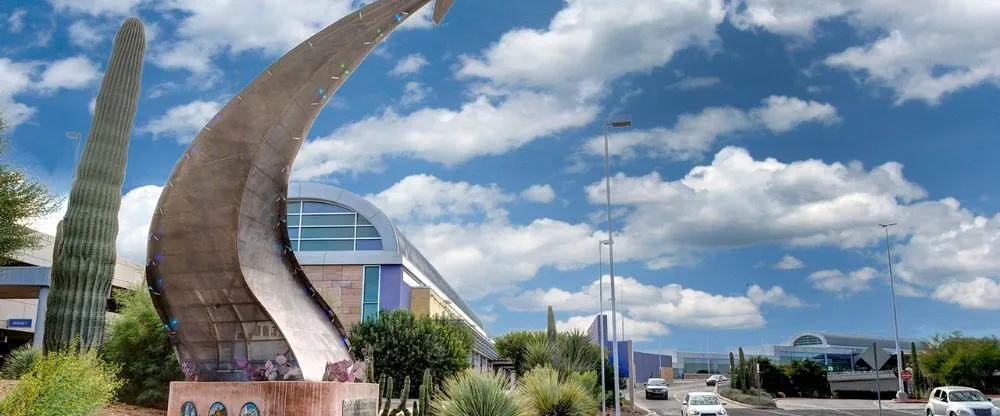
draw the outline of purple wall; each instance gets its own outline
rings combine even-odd
[[[379,293],[380,297],[379,308],[389,310],[404,308],[409,309],[410,303],[410,288],[402,281],[402,269],[401,265],[381,265],[381,275],[379,283]]]
[[[635,351],[633,354],[635,361],[636,374],[635,377],[637,383],[645,383],[650,377],[659,378],[660,374],[659,369],[661,365],[666,368],[672,367],[672,356],[668,355],[660,355]]]

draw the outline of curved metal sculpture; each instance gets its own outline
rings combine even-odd
[[[146,277],[153,301],[175,345],[180,360],[198,366],[202,381],[247,379],[248,364],[270,355],[292,352],[306,380],[321,380],[326,363],[351,357],[343,328],[335,314],[310,284],[291,251],[285,223],[287,186],[292,164],[315,118],[350,74],[385,37],[430,0],[379,0],[334,23],[285,54],[234,97],[201,131],[182,156],[164,188],[151,224]],[[453,0],[435,0],[434,21],[440,23]],[[269,337],[257,328],[275,326],[281,336]]]

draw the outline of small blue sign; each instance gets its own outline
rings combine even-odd
[[[32,319],[9,319],[7,322],[7,328],[30,328],[32,325]]]

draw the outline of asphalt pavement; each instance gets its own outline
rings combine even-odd
[[[924,412],[922,404],[897,404],[890,401],[883,401],[880,413],[877,401],[867,400],[805,399],[777,399],[777,409],[752,409],[719,397],[727,404],[726,408],[729,416],[923,416]],[[712,392],[715,388],[705,386],[703,380],[693,381],[674,381],[669,388],[669,400],[647,400],[643,397],[640,389],[636,388],[637,403],[661,416],[681,416],[680,402],[684,395],[691,392]]]

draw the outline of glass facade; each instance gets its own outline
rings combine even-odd
[[[821,345],[823,344],[823,341],[819,338],[815,336],[811,335],[805,335],[796,339],[793,344],[795,346]]]
[[[372,319],[376,319],[379,309],[379,295],[380,275],[381,273],[380,266],[365,266],[363,276],[362,309],[362,320]]]
[[[381,236],[371,222],[351,209],[333,203],[305,200],[293,200],[288,203],[287,227],[293,251],[353,251],[382,250]]]

